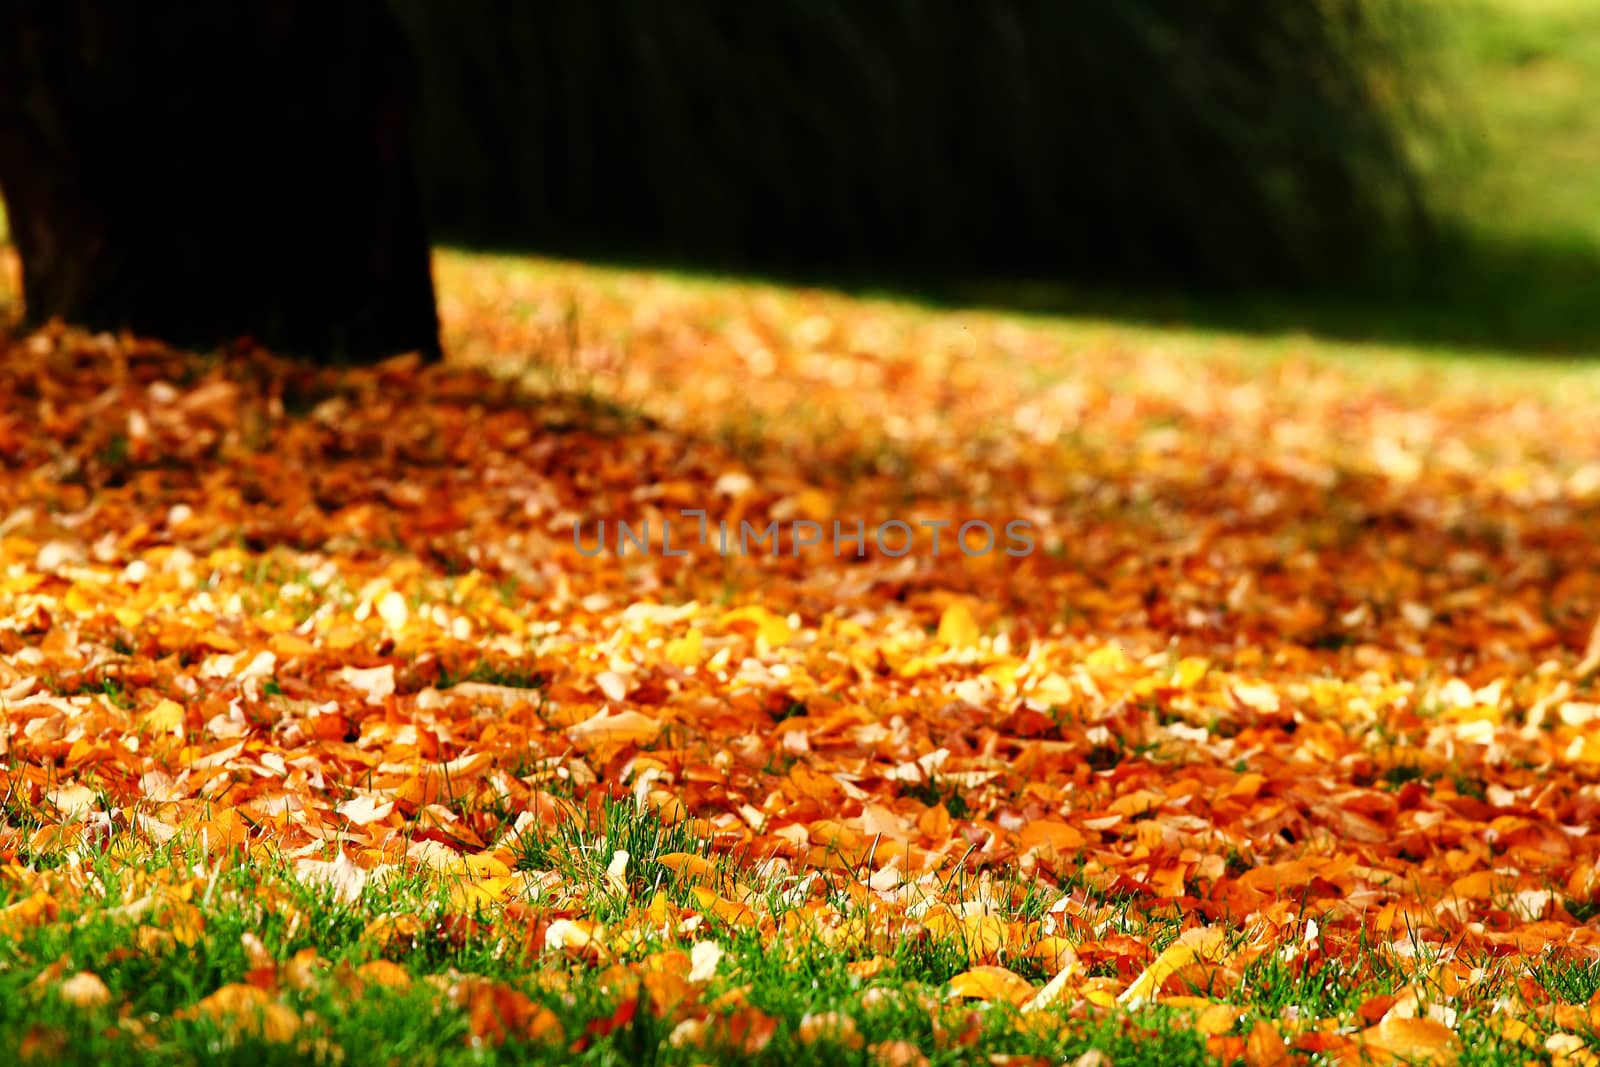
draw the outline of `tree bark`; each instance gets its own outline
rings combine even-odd
[[[131,4],[113,0],[0,0],[0,181],[22,265],[25,317],[35,324],[56,317],[95,328],[128,329],[189,346],[225,345],[245,336],[282,352],[328,361],[369,361],[408,351],[439,356],[438,321],[411,140],[417,72],[403,35],[382,0],[278,0],[198,5]]]

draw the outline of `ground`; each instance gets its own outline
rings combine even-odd
[[[49,1059],[432,1061],[536,1058],[964,1062],[981,1055],[1118,1063],[1358,1061],[1390,1054],[1469,1063],[1590,1062],[1600,970],[1596,618],[1600,616],[1600,378],[1582,365],[1477,362],[979,313],[940,313],[813,292],[445,253],[438,264],[452,364],[315,372],[253,353],[222,360],[59,330],[19,340],[0,359],[0,694],[6,715],[0,1042]],[[962,551],[951,530],[970,520],[1029,523],[1031,553]],[[899,519],[918,533],[910,553],[833,546],[832,520],[848,534]],[[648,551],[592,553],[599,519],[654,524]],[[779,521],[781,552],[736,537]],[[823,523],[821,545],[792,545],[796,521]],[[950,521],[936,557],[923,522]]]

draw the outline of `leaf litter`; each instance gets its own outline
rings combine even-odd
[[[240,893],[222,872],[252,870],[255,906],[295,927],[303,891],[344,906],[396,900],[363,929],[374,958],[357,965],[247,942],[248,972],[196,998],[174,1021],[223,1020],[237,1039],[330,1048],[295,990],[429,987],[477,1047],[527,1041],[575,1055],[659,1017],[665,1046],[697,1055],[758,1056],[780,1035],[906,1065],[977,1040],[972,1004],[1027,1030],[1162,1008],[1183,1015],[1223,1062],[1456,1062],[1468,1021],[1546,1063],[1595,1063],[1600,868],[1600,419],[1588,395],[1373,379],[1293,354],[1264,362],[981,314],[938,314],[835,296],[446,255],[439,263],[451,364],[315,370],[242,346],[225,360],[56,327],[7,341],[0,367],[0,746],[5,758],[0,926],[11,939],[107,913],[126,926],[128,950],[154,958],[209,938],[208,915]],[[580,553],[573,524],[677,522],[684,507],[726,522],[1030,522],[1033,553],[886,552],[873,542],[728,554],[688,536],[674,554]],[[783,1019],[757,1006],[735,947],[742,938],[847,960],[858,1000]],[[428,931],[527,960],[533,982],[397,966]],[[30,964],[65,1003],[98,1012],[130,995],[65,959]],[[935,1024],[920,1042],[863,1035],[873,1008],[904,994]],[[550,1010],[573,981],[622,992],[585,1021]],[[952,946],[949,963],[921,988],[893,980],[915,946]],[[405,909],[420,883],[442,886],[442,910]],[[1273,989],[1325,989],[1279,1004]]]

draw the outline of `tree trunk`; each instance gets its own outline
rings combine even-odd
[[[438,322],[411,141],[415,72],[405,39],[382,0],[278,0],[196,5],[133,4],[112,0],[0,0],[0,181],[22,265],[26,318],[35,323],[55,317],[96,328],[127,329],[187,345],[212,346],[248,337],[280,351],[328,361],[368,361],[408,351],[439,355]]]

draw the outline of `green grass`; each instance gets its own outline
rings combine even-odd
[[[580,887],[598,900],[600,915],[625,912],[629,899],[648,900],[656,893],[673,888],[674,876],[659,858],[676,853],[700,854],[706,845],[683,823],[668,826],[656,813],[640,809],[631,798],[604,798],[586,826],[575,819],[552,826],[531,828],[518,839],[517,869],[530,871],[555,870],[567,887]],[[626,870],[615,885],[609,883],[606,871],[618,852],[627,852]]]
[[[547,677],[542,673],[512,666],[500,666],[484,659],[460,676],[448,671],[442,671],[436,684],[439,689],[447,689],[462,683],[477,683],[521,689],[542,690],[547,684]]]
[[[792,1063],[871,1064],[873,1046],[895,1040],[914,1044],[936,1065],[983,1062],[991,1056],[1022,1056],[1067,1063],[1096,1048],[1121,1067],[1216,1064],[1180,1009],[1057,1011],[1037,1026],[1008,1006],[953,1002],[945,984],[973,962],[958,938],[879,936],[836,950],[713,920],[691,936],[716,941],[725,952],[700,999],[730,998],[698,1044],[641,1002],[631,1016],[625,1007],[639,990],[603,967],[689,944],[669,936],[647,940],[593,966],[507,938],[508,930],[450,910],[448,879],[406,874],[343,903],[329,890],[296,882],[286,862],[267,855],[225,867],[181,842],[143,863],[114,859],[115,845],[90,855],[82,865],[105,889],[103,898],[52,923],[12,930],[0,942],[0,1057],[22,1063],[25,1050],[50,1063],[245,1064],[436,1065],[559,1062],[594,1064]],[[1241,1011],[1235,1035],[1294,1011],[1353,1019],[1362,1001],[1406,986],[1415,963],[1372,952],[1307,968],[1271,953],[1250,966],[1228,1001]],[[297,1022],[294,1034],[283,1041],[192,1012],[193,1005],[225,984],[252,981],[251,938],[279,965],[308,950],[316,954],[306,982],[281,982],[276,998]],[[465,973],[516,989],[557,1018],[563,1038],[475,1042],[468,1012],[446,1002],[428,979],[450,986]],[[686,843],[653,817],[623,802],[601,804],[596,829],[554,841],[607,849],[628,844],[643,859]],[[1528,1063],[1529,1050],[1496,1037],[1486,1007],[1464,1010],[1458,1030],[1466,1064],[1496,1066]],[[1584,1004],[1600,985],[1600,967],[1552,957],[1523,972],[1562,1001]],[[99,976],[112,993],[108,1004],[83,1008],[62,998],[60,982],[82,970]],[[380,958],[399,964],[414,981],[407,988],[368,987],[352,994],[357,968]],[[855,1033],[806,1041],[804,1019],[826,1011],[848,1016]],[[747,1008],[770,1020],[772,1037],[752,1054],[736,1044]],[[398,913],[417,917],[407,936],[381,943],[369,934],[372,924]],[[126,905],[164,884],[173,886],[172,900],[140,915]],[[845,916],[872,929],[876,912],[860,904]],[[875,957],[878,973],[862,976],[850,964]],[[593,880],[573,884],[580,894],[608,891]],[[1181,916],[1154,943],[1176,936]],[[0,906],[16,903],[6,887]],[[534,909],[548,920],[561,911]]]
[[[1469,90],[1468,109],[1476,121],[1479,157],[1485,165],[1463,191],[1465,214],[1487,230],[1600,246],[1600,109],[1594,105],[1600,97],[1600,6],[1585,0],[1458,0],[1446,42],[1454,59],[1455,77]]]

